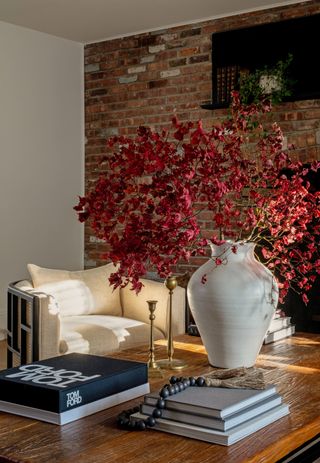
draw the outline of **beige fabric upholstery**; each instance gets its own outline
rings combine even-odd
[[[69,271],[43,268],[33,264],[28,264],[28,270],[32,279],[33,285],[37,290],[52,295],[58,303],[61,317],[85,314],[100,314],[121,316],[122,312],[119,295],[119,289],[115,290],[109,285],[108,279],[111,273],[115,271],[113,264],[108,264],[97,268],[80,271]]]
[[[149,326],[139,321],[122,317],[94,315],[79,316],[64,318],[61,325],[61,330],[60,353],[80,352],[85,353],[92,353],[99,355],[118,350],[122,348],[129,348],[144,343],[149,339],[150,333]],[[160,339],[164,336],[158,329],[154,330],[155,339]]]
[[[133,318],[149,324],[149,314],[147,300],[158,300],[156,307],[154,325],[167,336],[168,328],[169,304],[169,292],[164,283],[150,280],[142,279],[143,287],[141,291],[138,295],[127,286],[120,291],[120,294],[124,317]],[[172,308],[172,321],[173,335],[184,333],[185,329],[185,289],[178,287],[173,291]]]
[[[35,289],[29,281],[20,281],[15,286],[38,297],[40,318],[39,337],[39,346],[40,360],[70,352],[80,352],[101,355],[105,355],[111,352],[136,346],[140,344],[148,345],[150,337],[149,314],[147,300],[158,300],[157,306],[154,335],[155,339],[160,339],[167,335],[169,307],[169,292],[163,283],[150,280],[142,280],[144,286],[141,292],[137,295],[128,287],[111,293],[110,288],[106,279],[106,274],[114,269],[113,265],[79,272],[73,272],[45,269],[29,264],[29,270],[33,275],[35,284],[39,284]],[[185,332],[185,290],[177,286],[173,294],[173,334],[181,334]],[[90,290],[95,291],[101,290],[102,295],[95,294],[96,301],[101,301],[107,295],[107,308],[112,299],[112,307],[118,307],[117,314],[103,312],[99,314],[94,313],[91,304],[87,310],[86,304],[90,304],[91,298],[87,295]],[[96,274],[99,281],[95,283],[91,280]],[[90,272],[90,278],[87,278],[86,272]],[[89,289],[83,289],[84,282]],[[60,292],[65,296],[69,297],[61,297]]]

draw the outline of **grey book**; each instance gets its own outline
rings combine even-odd
[[[152,429],[166,432],[217,444],[228,446],[235,443],[281,418],[289,414],[289,407],[285,404],[281,404],[264,413],[241,424],[227,431],[221,431],[212,429],[160,418],[157,419],[155,425]],[[131,415],[131,419],[143,419],[147,418],[147,415],[136,413]]]
[[[273,318],[270,323],[269,327],[267,331],[267,334],[289,326],[290,325],[291,317],[287,316],[283,317],[281,317]]]
[[[295,333],[295,325],[290,325],[269,333],[267,333],[264,339],[264,344],[268,344],[291,336]]]
[[[162,409],[162,418],[193,425],[205,427],[222,431],[226,431],[275,407],[282,403],[282,397],[278,394],[274,394],[268,398],[257,403],[237,413],[230,415],[224,419],[194,414],[176,410],[172,410],[169,408]],[[150,405],[144,404],[141,407],[141,413],[148,415],[152,415],[154,407]]]
[[[194,414],[224,419],[234,413],[237,413],[263,400],[268,398],[276,393],[276,387],[270,384],[266,389],[261,390],[245,389],[235,389],[208,387],[198,388],[200,387],[191,387],[175,395],[166,398],[166,408]],[[155,406],[158,398],[157,394],[152,393],[145,396],[144,403],[150,405]]]

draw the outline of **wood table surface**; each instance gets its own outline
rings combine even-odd
[[[299,333],[294,336],[262,347],[256,366],[264,368],[267,382],[275,384],[285,403],[290,406],[290,414],[235,444],[225,447],[149,429],[145,431],[129,431],[118,429],[116,425],[116,416],[120,411],[141,403],[141,398],[103,411],[63,426],[59,426],[0,412],[0,461],[39,463],[64,462],[91,463],[114,463],[118,462],[147,463],[216,463],[273,463],[315,436],[320,432],[320,335]],[[176,338],[174,357],[186,360],[189,366],[180,374],[197,376],[212,371],[200,338],[186,335]],[[115,357],[146,361],[148,357],[148,349],[142,347],[114,354]],[[150,379],[151,389],[156,392],[172,373],[166,370],[164,379]],[[156,359],[166,357],[166,349],[163,342],[156,345]]]

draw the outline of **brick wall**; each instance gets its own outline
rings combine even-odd
[[[304,3],[255,12],[157,31],[129,37],[91,44],[85,46],[85,82],[86,144],[85,173],[86,189],[98,175],[97,162],[101,155],[106,152],[106,141],[109,136],[120,134],[134,134],[139,125],[149,125],[156,128],[163,126],[169,127],[173,113],[181,120],[193,120],[202,119],[207,126],[225,114],[225,110],[208,111],[200,108],[200,103],[211,99],[211,34],[215,32],[312,14],[320,12],[320,1],[310,1]],[[288,142],[296,145],[296,156],[303,161],[320,159],[320,100],[308,100],[280,104],[273,109],[272,118],[280,123]],[[102,266],[101,254],[105,249],[105,245],[95,238],[86,226],[85,241],[85,267]],[[195,270],[203,261],[202,257],[192,259],[189,265],[184,264],[176,268],[178,272]],[[208,228],[208,223],[203,220],[203,226]]]

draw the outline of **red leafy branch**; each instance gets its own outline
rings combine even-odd
[[[114,288],[130,283],[137,293],[141,288],[140,279],[149,268],[155,268],[161,277],[169,277],[174,266],[181,260],[188,261],[191,256],[204,254],[207,241],[203,236],[198,216],[202,210],[210,211],[217,232],[209,239],[215,243],[220,243],[221,239],[248,240],[257,243],[258,253],[261,259],[275,274],[279,280],[281,300],[290,287],[301,293],[307,303],[307,294],[320,270],[320,262],[318,246],[320,233],[319,192],[313,190],[309,180],[311,174],[318,171],[320,163],[315,162],[307,167],[291,159],[282,148],[283,137],[280,128],[274,123],[267,129],[261,125],[262,115],[272,109],[268,102],[246,106],[241,105],[238,94],[234,91],[231,116],[222,123],[215,125],[209,130],[203,128],[202,123],[181,123],[174,117],[170,131],[156,132],[147,127],[140,127],[135,137],[112,137],[108,143],[111,153],[102,159],[103,171],[91,190],[80,199],[75,209],[81,222],[88,221],[96,236],[103,239],[109,245],[109,251],[103,256],[119,266],[109,279]]]

